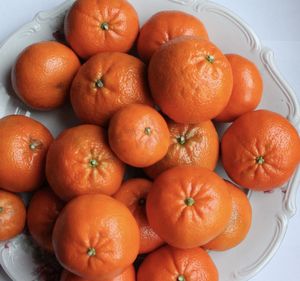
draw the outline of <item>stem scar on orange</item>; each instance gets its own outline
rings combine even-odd
[[[116,52],[104,52],[96,55],[89,59],[80,69],[73,81],[71,89],[71,102],[74,110],[79,119],[86,123],[102,125],[106,125],[113,114],[128,104],[137,103],[152,105],[152,101],[150,96],[147,82],[146,67],[142,61],[130,55]]]
[[[86,279],[104,281],[102,280],[112,279],[121,273],[133,263],[137,256],[139,249],[140,237],[139,228],[133,216],[126,206],[109,196],[100,194],[91,194],[78,197],[69,202],[60,214],[56,222],[53,233],[53,245],[56,256],[60,263],[67,269],[74,274]]]
[[[132,5],[127,0],[103,0],[99,1],[95,0],[78,0],[73,5],[66,16],[65,23],[65,31],[66,39],[77,54],[81,57],[86,59],[100,52],[113,51],[126,52],[130,50],[139,32],[139,21],[137,13]]]
[[[138,270],[137,281],[153,281],[151,280],[160,281],[218,281],[218,272],[214,263],[210,257],[203,249],[199,248],[187,249],[185,250],[174,248],[170,246],[164,246],[148,255]]]
[[[169,145],[169,132],[167,124],[163,117],[154,109],[150,106],[138,104],[131,104],[118,111],[112,118],[110,122],[108,136],[109,134],[109,142],[112,149],[123,162],[135,167],[147,167],[162,159],[167,153]]]
[[[243,187],[259,191],[264,191],[276,188],[285,183],[292,175],[299,163],[300,157],[300,141],[298,133],[288,120],[276,113],[266,110],[259,110],[247,113],[241,116],[228,128],[223,137],[221,142],[222,158],[224,169],[232,180]]]
[[[46,156],[49,146],[53,139],[51,134],[48,129],[39,122],[31,118],[21,115],[10,115],[0,119],[0,153],[1,157],[0,166],[0,186],[4,189],[13,192],[27,192],[32,191],[40,187],[45,178],[45,174],[44,169],[46,160]]]
[[[148,70],[148,79],[152,95],[155,102],[167,116],[178,123],[189,124],[193,124],[209,120],[214,118],[223,111],[229,101],[232,92],[233,80],[231,66],[227,59],[217,47],[210,42],[197,37],[189,36],[184,36],[176,38],[161,46],[151,59]]]
[[[145,172],[152,178],[156,177],[162,172],[172,167],[184,165],[205,167],[211,170],[215,169],[219,155],[219,140],[217,132],[212,122],[210,121],[206,121],[196,124],[180,124],[170,121],[169,120],[168,125],[170,133],[170,144],[168,152],[164,158],[150,167],[145,168]]]
[[[189,166],[181,166],[172,168],[162,173],[156,178],[148,195],[146,206],[147,214],[150,225],[163,240],[175,247],[184,249],[196,247],[206,244],[224,231],[229,221],[231,215],[232,205],[231,198],[226,185],[225,181],[213,172],[205,168]]]
[[[47,179],[51,187],[58,196],[63,200],[67,201],[77,196],[90,193],[101,193],[110,195],[115,193],[121,185],[125,170],[124,164],[118,159],[108,146],[105,133],[103,129],[95,125],[81,125],[66,130],[60,134],[50,147],[47,157],[46,170]]]

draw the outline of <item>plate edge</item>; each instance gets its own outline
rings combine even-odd
[[[212,1],[205,0],[201,1],[193,0],[166,0],[181,5],[190,6],[197,12],[205,10],[210,11],[215,11],[237,23],[242,27],[249,37],[250,41],[248,41],[252,50],[260,53],[260,55],[262,62],[266,67],[273,79],[282,90],[291,103],[294,108],[294,114],[289,114],[288,119],[292,122],[299,132],[300,130],[300,115],[299,104],[294,91],[289,85],[278,69],[275,63],[274,54],[272,50],[266,47],[262,46],[261,41],[254,31],[248,24],[232,11],[221,5]],[[288,225],[289,219],[294,216],[297,210],[296,198],[298,187],[298,183],[300,183],[300,169],[299,167],[288,184],[288,190],[284,198],[283,207],[283,213],[278,216],[278,219],[285,221],[281,224],[282,234],[276,238],[272,248],[264,257],[265,259],[255,268],[245,276],[242,278],[251,278],[263,268],[271,259],[279,248],[287,229]],[[54,17],[63,10],[66,10],[75,0],[66,0],[61,4],[52,9],[40,12],[29,22],[10,35],[9,37],[0,44],[0,54],[2,48],[14,37],[23,31],[31,27],[34,23],[38,24]],[[0,253],[4,245],[0,244]]]

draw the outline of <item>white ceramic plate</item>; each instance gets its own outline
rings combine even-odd
[[[153,14],[160,10],[182,10],[195,15],[205,23],[212,41],[218,45],[225,53],[238,53],[255,62],[262,74],[264,82],[264,97],[259,107],[277,112],[288,118],[299,131],[300,127],[300,121],[299,106],[292,90],[281,77],[274,64],[272,51],[261,46],[260,41],[251,28],[238,17],[225,8],[210,1],[188,0],[153,0],[149,1],[131,0],[138,12],[142,23]],[[211,252],[212,257],[216,263],[220,274],[220,281],[248,280],[260,270],[271,258],[278,248],[285,234],[289,220],[296,212],[296,193],[300,178],[299,168],[289,182],[281,188],[273,192],[253,192],[249,195],[253,210],[253,224],[247,239],[239,246],[229,251],[222,253]],[[39,13],[33,21],[24,26],[7,40],[0,49],[0,60],[1,64],[0,73],[0,117],[10,114],[22,114],[33,117],[43,123],[56,135],[66,127],[72,126],[77,122],[69,106],[56,111],[47,113],[32,111],[15,97],[10,84],[10,70],[19,52],[28,45],[43,40],[54,39],[53,34],[61,29],[65,12],[75,0],[68,0],[60,6],[50,11]],[[33,259],[35,251],[24,234],[7,243],[0,245],[0,263],[12,280],[19,281],[25,281],[42,280],[40,273],[42,266]],[[220,166],[218,170],[221,175],[225,176],[224,172]]]

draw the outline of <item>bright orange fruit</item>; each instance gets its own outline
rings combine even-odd
[[[140,31],[138,40],[137,45],[138,52],[140,56],[144,61],[148,62],[154,53],[158,50],[160,46],[175,38],[186,35],[193,36],[197,36],[203,39],[208,40],[208,35],[205,27],[203,23],[197,18],[187,13],[180,11],[162,11],[153,15],[143,26]]]
[[[264,191],[276,188],[285,183],[292,175],[299,163],[300,157],[300,141],[298,133],[288,120],[276,113],[266,110],[260,110],[247,113],[238,118],[227,130],[223,136],[221,144],[223,165],[225,170],[232,180],[244,187],[255,190]]]
[[[13,238],[22,232],[24,228],[26,221],[26,208],[23,202],[20,197],[12,193],[0,189],[0,242]]]
[[[218,270],[208,254],[202,248],[196,248],[185,250],[177,249],[170,246],[165,246],[148,255],[138,270],[137,281],[153,281],[151,280],[160,281],[218,281]]]
[[[234,247],[241,243],[244,240],[248,233],[251,225],[252,219],[252,209],[249,201],[245,193],[233,184],[226,182],[230,194],[232,199],[232,211],[230,220],[224,232],[204,246],[204,248],[217,251],[224,251]]]
[[[133,216],[126,206],[115,199],[105,195],[99,194],[90,194],[77,197],[67,204],[60,214],[56,222],[53,233],[53,244],[56,256],[60,263],[71,272],[85,279],[101,281],[112,279],[120,274],[133,263],[137,256],[139,249],[140,234],[138,226]]]
[[[0,153],[1,157],[0,168],[0,187],[6,190],[14,192],[27,192],[32,191],[40,187],[45,178],[44,167],[45,169],[46,156],[49,146],[53,139],[51,134],[48,129],[39,122],[31,118],[21,115],[10,115],[0,119]]]
[[[219,155],[219,141],[217,132],[212,122],[210,121],[206,121],[196,124],[181,124],[169,121],[168,126],[170,133],[170,144],[168,152],[164,158],[150,167],[145,168],[145,172],[152,178],[156,177],[162,172],[172,167],[185,165],[192,166],[198,166],[207,168],[211,170],[215,170]]]
[[[65,20],[65,33],[67,41],[79,56],[86,59],[100,52],[113,51],[126,52],[130,50],[139,32],[139,23],[138,16],[133,6],[127,0],[77,0],[70,9]]]
[[[239,55],[235,54],[228,54],[226,56],[231,66],[233,73],[233,85],[232,94],[228,103],[224,110],[215,118],[216,121],[225,122],[231,122],[243,114],[253,110],[257,107],[262,97],[263,89],[263,81],[259,71],[254,63],[243,57]]]
[[[33,196],[30,202],[28,207],[27,218],[27,223],[29,231],[31,235],[38,245],[42,248],[50,252],[53,252],[52,238],[52,234],[55,223],[58,216],[60,212],[64,206],[64,204],[51,190],[47,188],[42,189],[37,191]]]
[[[213,172],[205,168],[185,166],[168,169],[156,178],[148,195],[146,205],[147,215],[150,225],[159,236],[169,244],[175,247],[184,249],[196,247],[203,245],[220,235],[225,229],[229,221],[231,215],[232,205],[231,198],[226,185],[225,181]]]
[[[81,125],[66,130],[60,134],[56,140],[51,145],[47,156],[46,171],[47,179],[51,187],[54,191],[62,200],[67,201],[79,195],[94,193],[101,193],[110,195],[115,193],[121,185],[125,170],[124,164],[119,160],[111,150],[108,145],[105,132],[102,128],[95,125]]]
[[[122,161],[134,167],[147,167],[162,159],[167,153],[169,145],[169,132],[167,124],[163,117],[153,108],[149,106],[140,104],[131,104],[118,111],[112,118],[110,122],[108,134],[109,136],[109,143],[111,148]]]
[[[79,60],[74,52],[66,46],[60,43],[53,41],[46,41],[33,44],[22,51],[15,64],[12,71],[12,84],[15,91],[18,96],[24,103],[30,107],[38,110],[47,111],[62,106],[69,97],[69,92],[72,81],[80,66]]]
[[[185,124],[196,123],[213,119],[223,111],[229,101],[231,95],[233,83],[232,72],[230,64],[227,59],[217,47],[212,43],[198,37],[186,36],[176,38],[161,46],[159,50],[152,56],[149,66],[148,73],[149,83],[154,100],[165,114],[176,122]]]
[[[132,56],[126,54],[114,52],[107,52],[98,54],[89,59],[80,69],[72,84],[71,93],[71,102],[74,110],[79,119],[86,123],[102,125],[106,125],[113,114],[125,106],[132,103],[147,104],[151,105],[152,101],[149,94],[149,90],[147,85],[146,70],[144,63],[138,59]]]
[[[140,247],[139,254],[146,253],[153,251],[164,243],[162,239],[158,236],[150,226],[146,214],[146,206],[147,196],[152,186],[152,182],[148,180],[139,178],[134,178],[136,179],[131,179],[123,183],[121,187],[115,195],[114,193],[114,198],[126,205],[132,213],[136,220],[139,226],[140,230]]]

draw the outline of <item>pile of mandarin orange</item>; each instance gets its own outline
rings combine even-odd
[[[214,123],[232,122],[221,139],[221,161],[230,179],[241,187],[258,191],[272,190],[284,184],[292,175],[300,160],[300,142],[298,133],[286,119],[278,114],[267,110],[254,111],[262,99],[263,83],[259,70],[251,61],[237,54],[224,55],[209,39],[205,26],[197,17],[178,11],[163,11],[153,15],[139,30],[139,19],[134,7],[125,0],[77,0],[67,13],[64,26],[66,43],[49,41],[33,44],[22,51],[12,69],[12,84],[16,94],[26,105],[35,110],[50,111],[63,105],[69,98],[76,116],[84,124],[64,130],[55,140],[46,127],[31,118],[19,115],[6,116],[0,120],[0,241],[8,240],[21,233],[26,223],[33,240],[43,249],[54,254],[63,268],[60,281],[218,281],[218,271],[206,250],[224,251],[236,246],[245,238],[251,225],[251,206],[245,193],[232,183],[224,180],[214,172],[219,156],[219,139]],[[17,193],[35,191],[27,209]],[[141,177],[124,180],[126,165],[137,168],[135,172]],[[136,273],[133,265],[139,254],[146,256]]]

